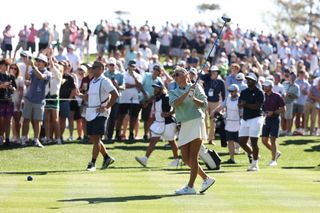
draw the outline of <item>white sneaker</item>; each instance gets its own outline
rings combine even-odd
[[[68,143],[69,142],[73,141],[73,137],[68,137],[70,138],[67,138]]]
[[[215,179],[214,179],[210,177],[206,177],[208,178],[204,180],[202,184],[201,188],[199,192],[202,193],[203,193],[208,189],[215,183]]]
[[[277,162],[273,160],[274,161],[272,161],[268,164],[270,167],[277,166]]]
[[[168,164],[168,166],[173,167],[178,167],[180,162],[180,160],[178,159],[176,159],[174,160]]]
[[[275,161],[277,161],[279,157],[280,157],[282,153],[279,151],[276,152]]]
[[[287,131],[285,130],[280,130],[279,135],[280,136],[286,136],[287,135]]]
[[[253,162],[247,170],[248,171],[258,171],[259,169],[259,168],[258,164]]]
[[[62,142],[60,138],[59,138],[57,139],[56,140],[56,141],[58,145],[62,145]]]
[[[21,137],[20,140],[20,142],[22,146],[26,146],[27,138],[25,137]]]
[[[45,148],[44,147],[38,139],[36,140],[34,140],[34,146],[41,148]]]
[[[135,157],[135,160],[139,163],[144,167],[147,167],[147,162],[148,158],[144,156],[145,157]]]
[[[96,171],[96,168],[94,163],[90,162],[89,162],[86,170],[91,172]]]
[[[175,191],[175,194],[178,195],[185,195],[192,194],[196,194],[196,191],[193,186],[192,188],[188,186],[185,186]]]

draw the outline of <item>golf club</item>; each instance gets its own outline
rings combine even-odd
[[[203,70],[203,68],[204,68],[207,61],[209,61],[209,58],[213,50],[217,50],[215,48],[217,44],[218,39],[220,38],[223,30],[227,23],[229,23],[231,20],[231,18],[224,16],[223,16],[220,18],[224,21],[223,25],[220,30],[217,36],[214,41],[213,45],[208,54],[205,61],[201,67],[202,68],[198,71],[197,75],[198,74],[197,78],[194,84],[197,84],[200,78],[199,75]],[[194,95],[193,94],[189,94],[190,97]]]

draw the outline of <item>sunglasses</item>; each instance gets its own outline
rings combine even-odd
[[[233,93],[231,92],[236,92],[238,90],[228,90],[228,92]]]
[[[108,64],[108,66],[116,66],[113,64]]]
[[[43,62],[43,61],[39,59],[35,59],[36,62]]]
[[[17,70],[19,69],[16,67],[10,67],[10,69],[18,71]]]

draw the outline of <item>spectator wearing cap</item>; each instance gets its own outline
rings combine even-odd
[[[112,106],[116,100],[118,96],[117,89],[113,85],[110,79],[106,78],[103,74],[105,69],[103,63],[95,61],[92,67],[93,79],[90,83],[89,90],[87,95],[81,94],[77,94],[88,101],[88,107],[86,111],[87,131],[88,136],[91,143],[93,143],[92,158],[87,167],[87,171],[96,171],[96,160],[100,152],[103,157],[103,163],[101,169],[107,169],[109,165],[113,163],[116,160],[110,156],[101,140],[101,136],[103,136],[105,131],[105,123],[108,118],[109,113]]]
[[[214,65],[209,69],[209,73],[202,76],[201,75],[201,79],[203,82],[204,91],[207,97],[208,105],[207,111],[209,116],[220,104],[220,100],[224,101],[225,99],[225,91],[226,91],[224,82],[223,80],[218,78],[219,74],[219,68]],[[211,144],[215,143],[213,141],[215,138],[215,123],[213,119],[211,119],[210,122],[210,127],[208,139],[209,143]]]
[[[160,63],[159,58],[157,54],[153,54],[155,55],[152,55],[148,65],[148,71],[151,72],[153,71],[153,67],[156,66],[161,66],[161,61]]]
[[[77,139],[78,141],[82,141],[83,140],[85,135],[84,126],[86,125],[85,120],[81,114],[82,114],[82,99],[77,96],[75,96],[75,97],[76,100],[73,100],[72,104],[74,105],[69,107],[71,107],[71,116],[76,120],[77,126],[78,137]],[[75,81],[76,80],[77,81],[76,86],[76,90],[79,91],[80,91],[80,87],[83,80],[87,75],[88,69],[84,64],[83,64],[79,66],[75,73],[76,77]]]
[[[68,60],[65,54],[64,53],[64,47],[63,46],[59,46],[58,49],[58,55],[55,56],[55,59],[59,62],[63,61]]]
[[[67,60],[69,60],[71,62],[72,68],[73,70],[77,70],[80,65],[80,59],[78,55],[74,52],[75,48],[76,47],[72,44],[69,44],[67,47],[67,52],[66,56]]]
[[[25,80],[30,80],[30,84],[25,95],[24,100],[24,106],[22,114],[23,119],[22,134],[21,142],[23,146],[27,140],[27,136],[29,127],[30,120],[33,122],[34,137],[33,141],[35,146],[42,148],[43,146],[39,140],[40,133],[40,129],[43,119],[44,115],[45,97],[45,90],[46,84],[48,84],[53,74],[47,70],[48,60],[47,56],[43,55],[44,54],[39,54],[35,61],[29,61],[29,65],[33,68],[30,72],[25,71]],[[28,65],[27,68],[28,71]]]
[[[196,191],[194,187],[194,183],[198,174],[203,179],[203,183],[199,193],[205,192],[210,187],[214,184],[215,180],[207,175],[198,162],[200,146],[202,145],[202,141],[206,139],[206,131],[204,119],[205,115],[205,109],[207,106],[207,98],[202,88],[198,85],[187,83],[188,73],[185,68],[177,67],[174,72],[175,81],[177,82],[178,86],[175,90],[169,91],[169,104],[175,108],[177,122],[181,122],[181,129],[180,127],[178,146],[180,146],[183,162],[191,168],[188,184],[181,188],[175,191],[175,193],[180,195],[191,194],[196,194]]]
[[[29,62],[29,61],[32,57],[32,56],[31,52],[27,51],[21,51],[20,54],[20,59],[17,64],[18,64],[19,68],[20,66],[21,74],[22,78],[24,79],[26,68]],[[28,65],[28,68],[30,72],[32,68],[29,66]]]
[[[262,128],[262,141],[266,148],[270,150],[272,154],[272,158],[268,166],[277,166],[277,159],[280,157],[281,153],[277,148],[276,140],[279,135],[280,121],[280,114],[285,111],[285,104],[283,99],[280,94],[272,92],[273,81],[267,80],[263,83],[263,87],[265,94],[265,100],[263,104],[263,109],[265,116],[265,121]],[[269,140],[270,137],[270,142]]]
[[[49,62],[48,71],[50,71],[52,75],[49,81],[46,85],[46,89],[45,94],[46,94],[45,115],[45,138],[43,142],[45,144],[49,144],[47,143],[53,142],[52,135],[53,131],[55,135],[55,142],[58,144],[62,144],[61,139],[59,119],[59,111],[60,105],[59,96],[60,88],[62,83],[63,71],[63,66],[58,64],[54,59],[53,52],[52,48],[48,52],[48,56]]]
[[[113,84],[117,90],[119,94],[119,96],[120,98],[122,93],[124,89],[124,77],[123,73],[118,70],[116,64],[117,66],[116,59],[112,57],[108,60],[107,68],[104,73],[105,76],[110,79]],[[119,98],[118,98],[114,104],[111,108],[110,114],[107,122],[106,131],[106,135],[107,143],[111,143],[112,142],[113,134],[119,110]]]
[[[239,93],[240,93],[247,88],[248,88],[248,87],[245,80],[245,75],[241,72],[237,74],[236,77],[237,82],[236,85],[237,85],[239,89]]]
[[[318,108],[320,101],[320,81],[315,82],[317,83],[316,85],[312,85],[308,93],[308,96],[305,105],[304,111],[305,115],[305,119],[304,123],[305,127],[305,132],[304,130],[305,135],[317,135],[317,133],[315,129],[315,124]],[[310,128],[309,130],[308,128],[309,116],[311,117]],[[318,133],[320,127],[318,125]]]
[[[281,80],[281,75],[278,73],[274,73],[273,77],[274,79],[274,84],[273,89],[272,87],[273,92],[278,93],[282,96],[280,97],[284,97],[285,93],[285,89],[281,82],[282,78]]]
[[[304,122],[305,118],[304,113],[304,107],[306,103],[306,98],[307,100],[309,90],[311,86],[307,79],[305,78],[306,74],[307,73],[303,70],[300,70],[298,73],[298,77],[296,81],[294,82],[299,86],[300,90],[300,96],[295,100],[293,108],[293,114],[295,118],[295,122],[296,130],[297,131],[300,133],[302,133],[305,127],[304,126]]]
[[[140,74],[141,75],[143,75],[148,69],[148,62],[144,57],[143,59],[142,52],[140,51],[138,51],[136,57],[136,67]]]
[[[221,111],[222,109],[226,109],[225,127],[226,135],[226,139],[228,143],[228,149],[230,158],[224,163],[230,164],[234,164],[236,163],[234,158],[235,150],[235,143],[239,143],[239,139],[238,134],[239,136],[240,120],[240,111],[238,106],[239,94],[239,87],[235,84],[231,84],[228,89],[229,94],[228,95],[224,101],[211,115],[212,119],[214,117],[214,113],[217,112]]]
[[[74,97],[76,93],[76,84],[75,80],[72,76],[71,73],[72,69],[71,65],[69,61],[63,61],[59,63],[64,67],[63,76],[62,75],[63,81],[60,88],[59,94],[60,102],[59,119],[60,125],[61,137],[63,137],[63,134],[65,129],[66,123],[66,119],[69,119],[71,114],[70,105],[70,99]],[[68,123],[71,125],[68,125],[73,127],[73,124]]]
[[[197,69],[193,67],[192,67],[188,70],[189,74],[189,78],[191,82],[191,83],[195,83],[197,79],[198,75],[197,73]]]
[[[16,82],[15,81],[15,77],[9,73],[9,69],[10,63],[8,59],[2,59],[0,62],[0,134],[1,140],[0,138],[0,143],[2,143],[2,140],[5,139],[5,145],[9,145],[10,141],[10,136],[11,118],[13,115],[14,110],[14,106],[12,98],[13,93],[17,88]]]
[[[171,146],[173,154],[173,161],[169,163],[169,166],[177,167],[179,165],[178,150],[177,145],[175,141],[176,133],[176,126],[175,119],[173,116],[175,111],[169,104],[169,97],[167,94],[166,89],[161,81],[155,80],[152,86],[154,90],[155,99],[152,105],[152,115],[151,113],[152,123],[150,128],[151,134],[150,142],[147,149],[145,156],[141,157],[134,157],[141,165],[145,167],[147,166],[147,162],[157,143],[161,138],[168,141]]]
[[[233,63],[232,65],[231,63],[230,70],[231,68],[231,72],[226,78],[226,86],[228,87],[232,84],[238,84],[238,82],[236,78],[236,77],[240,70],[240,68],[239,64],[235,63]]]
[[[128,62],[128,68],[126,72],[124,72],[124,76],[125,88],[122,93],[119,100],[119,112],[116,127],[116,140],[122,140],[120,133],[121,127],[123,123],[124,118],[128,112],[130,117],[129,134],[129,140],[131,143],[134,142],[135,137],[134,134],[134,128],[137,121],[138,116],[140,109],[139,102],[140,104],[139,96],[139,92],[142,87],[141,82],[142,84],[142,77],[136,70],[136,62],[132,60]]]
[[[141,93],[142,91],[144,97],[142,103],[142,112],[141,117],[144,122],[144,137],[143,137],[145,141],[148,141],[149,129],[150,123],[151,125],[150,114],[151,110],[153,101],[154,99],[154,90],[153,85],[155,81],[159,81],[163,84],[161,77],[160,79],[161,72],[162,74],[161,67],[157,65],[153,67],[153,72],[151,73],[148,72],[143,75],[142,86],[142,88]]]
[[[296,78],[296,74],[293,72],[292,71],[289,75],[288,81],[284,81],[283,85],[285,89],[284,102],[285,100],[286,109],[284,117],[285,117],[285,128],[284,132],[281,133],[284,135],[292,136],[290,135],[292,135],[291,128],[292,130],[293,118],[293,109],[294,103],[296,100],[300,95],[300,90],[299,86],[295,83]]]
[[[92,67],[92,63],[88,63],[86,64],[82,64],[87,67],[87,73],[82,80],[79,88],[79,92],[85,95],[88,91],[90,83],[93,78]],[[86,111],[88,104],[87,105],[87,100],[82,100],[81,111],[81,117],[84,134],[84,136],[83,141],[87,143],[88,139],[86,127],[86,122],[85,117]]]
[[[259,149],[258,144],[258,140],[263,123],[262,111],[262,107],[264,102],[264,95],[262,91],[258,89],[256,85],[258,81],[257,75],[254,73],[249,73],[246,77],[248,88],[242,91],[239,98],[239,102],[238,106],[243,110],[243,114],[242,118],[240,122],[239,137],[239,144],[247,153],[251,164],[247,171],[259,171],[258,161]],[[250,137],[251,146],[248,145],[248,140]]]

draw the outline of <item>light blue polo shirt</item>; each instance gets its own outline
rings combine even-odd
[[[175,106],[176,120],[179,122],[184,122],[195,119],[200,118],[204,118],[205,116],[205,109],[207,108],[208,104],[207,97],[202,87],[198,85],[196,87],[195,93],[195,97],[200,100],[204,101],[204,105],[202,108],[198,108],[193,101],[189,96],[186,97],[184,101],[180,106],[176,107]],[[193,84],[187,84],[185,88],[179,88],[179,87],[173,90],[169,91],[169,104],[174,107],[174,104],[177,99],[189,90],[192,85]]]

